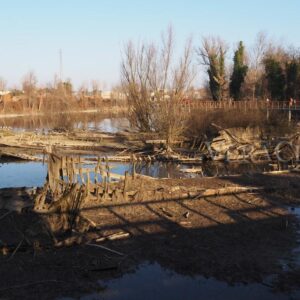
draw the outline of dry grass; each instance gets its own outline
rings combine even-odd
[[[209,137],[217,135],[218,130],[210,124],[214,123],[224,128],[238,128],[257,127],[261,128],[264,133],[269,136],[280,135],[284,135],[293,132],[296,124],[293,122],[289,123],[287,113],[277,112],[270,112],[269,118],[268,120],[266,111],[260,110],[227,110],[219,109],[221,110],[209,111],[208,112],[202,111],[194,111],[187,120],[186,133],[188,136],[197,137],[205,134]]]

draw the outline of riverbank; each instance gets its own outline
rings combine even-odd
[[[97,199],[92,197],[81,207],[80,214],[92,226],[89,230],[81,231],[83,223],[71,232],[53,231],[49,231],[49,223],[58,225],[58,214],[47,215],[34,212],[25,205],[21,213],[11,212],[2,206],[0,217],[1,255],[1,279],[0,290],[2,296],[15,299],[23,295],[24,299],[52,299],[60,297],[77,297],[97,291],[105,290],[105,286],[99,284],[99,280],[121,277],[128,272],[133,272],[140,263],[147,261],[157,262],[161,266],[177,273],[192,276],[199,275],[224,281],[230,284],[243,283],[262,283],[274,291],[280,288],[280,279],[290,272],[281,264],[284,257],[292,257],[293,250],[297,245],[297,220],[286,206],[299,204],[300,179],[298,174],[280,174],[282,175],[237,176],[225,178],[211,178],[176,180],[137,180],[128,186],[128,195],[139,187],[144,196],[112,201],[108,198]],[[10,204],[18,199],[29,205],[33,203],[33,190],[3,189],[0,193],[1,203],[9,198]],[[221,195],[220,190],[234,188],[236,192]],[[203,189],[219,191],[210,195],[201,194]],[[238,191],[239,187],[252,186],[248,191]],[[182,194],[190,192],[190,197],[182,198]]]
[[[107,113],[115,113],[117,114],[126,113],[128,109],[122,106],[114,106],[110,107],[104,106],[105,107],[94,109],[78,110],[56,111],[51,112],[50,115],[60,115],[77,114],[81,114],[102,113],[100,114]],[[8,118],[29,117],[38,117],[49,116],[49,112],[27,112],[23,113],[0,113],[0,119]]]

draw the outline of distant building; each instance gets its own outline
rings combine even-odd
[[[101,91],[101,98],[104,100],[111,100],[112,98],[112,92],[110,91]]]
[[[0,90],[0,102],[6,101],[10,101],[12,99],[12,95],[11,91],[5,90]]]
[[[126,100],[127,98],[126,94],[122,92],[116,91],[101,91],[100,95],[103,100]]]

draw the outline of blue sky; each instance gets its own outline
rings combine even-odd
[[[124,43],[129,39],[159,39],[161,31],[166,29],[170,23],[174,27],[178,47],[183,44],[184,40],[192,33],[195,46],[200,44],[202,35],[219,35],[233,45],[241,39],[249,46],[259,31],[264,30],[272,37],[283,40],[287,44],[292,44],[296,47],[300,47],[300,17],[300,0],[253,0],[249,1],[225,0],[204,1],[200,0],[122,0],[0,0],[1,15],[0,20],[0,76],[6,79],[10,87],[19,84],[24,74],[30,70],[35,71],[40,83],[44,84],[53,80],[54,74],[59,72],[59,48],[63,53],[63,73],[65,78],[71,78],[77,88],[82,83],[89,84],[91,80],[98,80],[103,84],[104,89],[108,89],[119,81],[120,52]]]

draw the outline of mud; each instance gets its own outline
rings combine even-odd
[[[287,204],[299,205],[299,195],[300,183],[298,174],[279,175],[236,176],[225,178],[218,178],[146,180],[134,180],[128,187],[128,191],[140,188],[148,196],[119,199],[90,197],[81,208],[80,213],[95,225],[87,231],[81,232],[77,229],[70,232],[50,232],[48,224],[49,216],[37,213],[28,207],[19,212],[12,212],[4,217],[8,210],[2,209],[0,215],[1,264],[0,273],[1,281],[0,288],[1,296],[5,299],[53,299],[64,296],[76,297],[97,291],[101,294],[101,290],[106,287],[99,285],[99,279],[117,278],[128,272],[132,272],[143,261],[155,261],[163,267],[180,274],[192,276],[200,275],[220,280],[230,284],[259,282],[268,285],[273,291],[277,288],[294,290],[299,288],[296,280],[290,281],[291,285],[283,284],[290,276],[290,270],[285,270],[280,262],[281,258],[292,255],[292,251],[297,245],[297,220],[286,207]],[[197,191],[247,185],[262,189],[250,192],[181,199],[179,195],[186,192]],[[5,197],[13,200],[18,189],[5,189]],[[109,238],[120,234],[127,233],[124,238],[116,239]],[[32,201],[32,195],[22,198],[26,203]],[[271,283],[268,279],[271,274],[274,278]],[[104,246],[110,250],[100,248],[94,245]],[[53,234],[58,242],[54,243]]]

